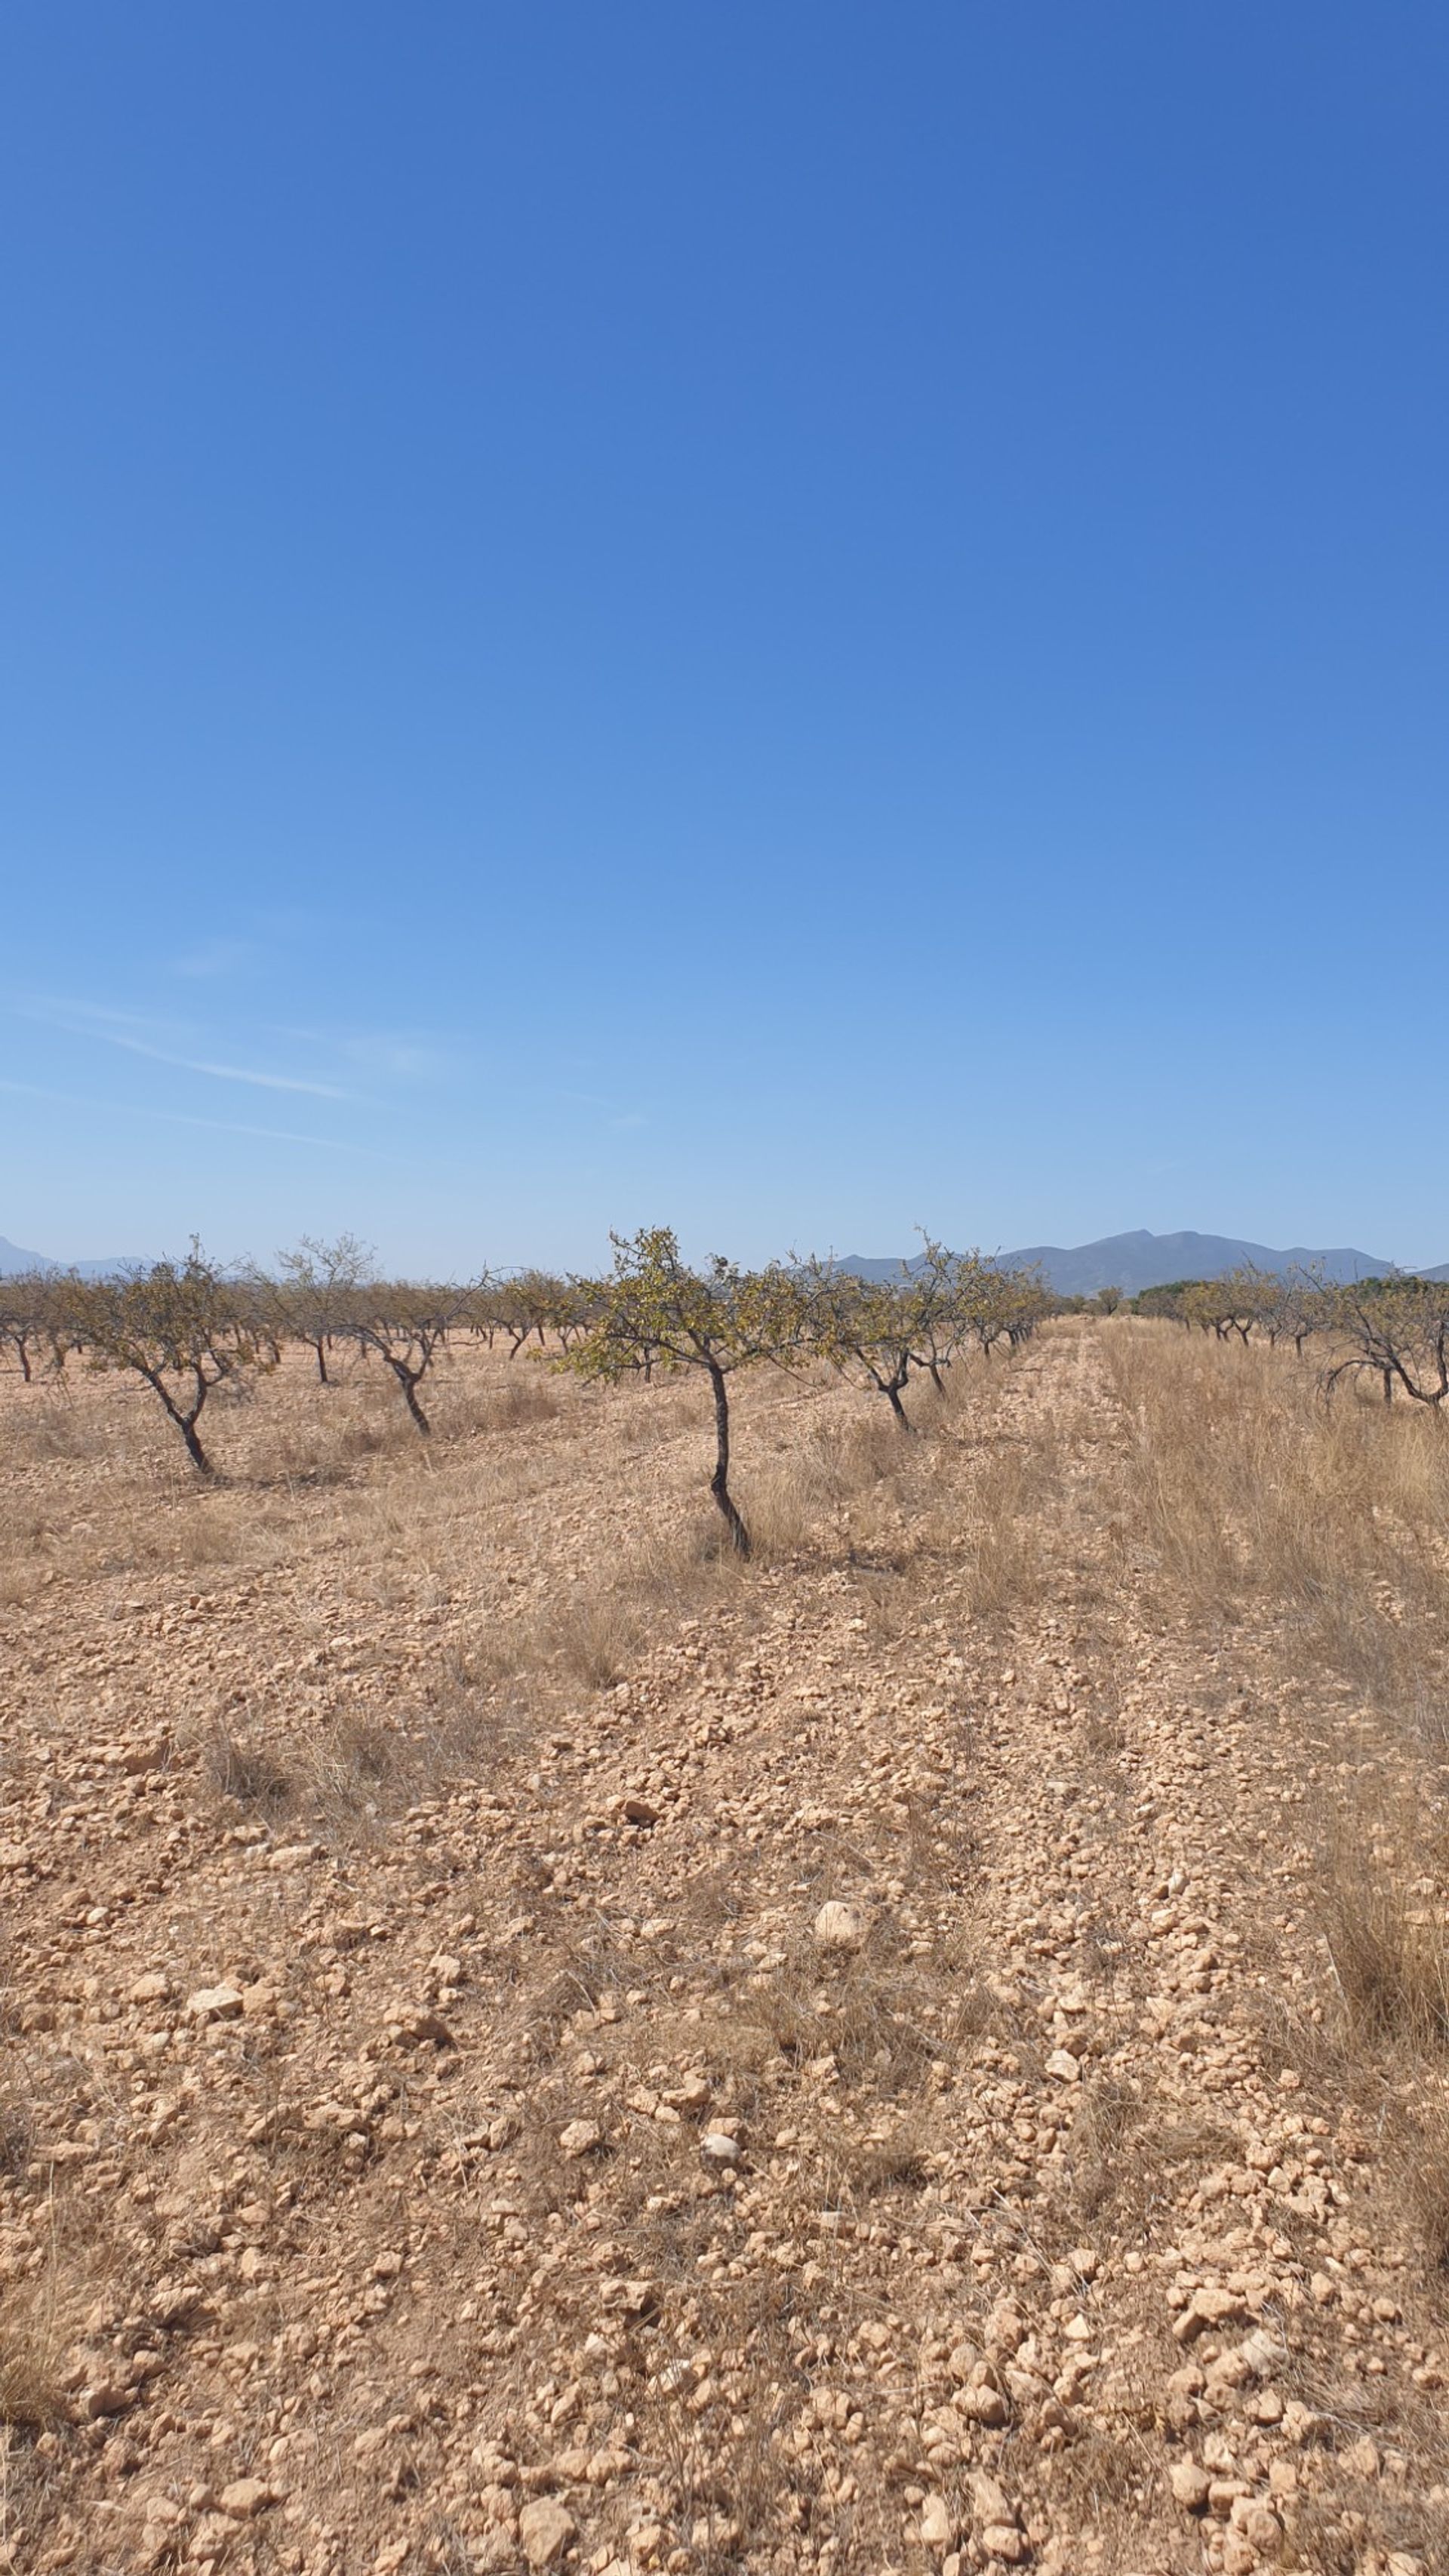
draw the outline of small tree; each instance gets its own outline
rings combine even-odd
[[[685,1266],[672,1229],[642,1228],[633,1238],[611,1237],[616,1251],[611,1275],[604,1280],[578,1283],[587,1315],[578,1338],[555,1363],[587,1380],[616,1381],[630,1374],[695,1370],[707,1377],[713,1397],[716,1456],[709,1490],[737,1554],[749,1558],[751,1537],[730,1491],[730,1377],[739,1369],[766,1360],[786,1362],[799,1352],[804,1307],[798,1283],[778,1265],[750,1275],[718,1256],[702,1274]]]
[[[271,1292],[271,1301],[282,1333],[313,1350],[320,1384],[330,1384],[326,1355],[337,1340],[353,1331],[358,1321],[359,1293],[372,1277],[372,1252],[350,1233],[344,1233],[331,1243],[304,1236],[295,1250],[278,1253],[278,1278],[260,1283]]]
[[[149,1386],[180,1435],[194,1467],[205,1476],[213,1471],[196,1427],[212,1390],[223,1381],[245,1382],[260,1363],[257,1335],[242,1315],[238,1295],[194,1241],[184,1263],[165,1261],[115,1278],[74,1285],[76,1319],[93,1367],[134,1373]]]
[[[465,1311],[470,1291],[449,1287],[403,1285],[391,1286],[377,1296],[371,1312],[353,1326],[360,1346],[375,1352],[394,1376],[413,1423],[422,1437],[430,1436],[432,1427],[416,1391],[430,1370],[439,1350],[445,1346],[449,1330]]]
[[[1329,1393],[1343,1377],[1367,1373],[1379,1376],[1385,1402],[1391,1402],[1396,1388],[1436,1412],[1449,1401],[1449,1283],[1397,1277],[1362,1281],[1340,1289],[1332,1301],[1331,1326],[1351,1345],[1349,1355],[1325,1370],[1323,1387]]]
[[[1281,1339],[1292,1339],[1296,1356],[1301,1359],[1306,1341],[1325,1326],[1332,1314],[1333,1294],[1318,1271],[1299,1271],[1265,1277],[1257,1318],[1272,1347]]]
[[[492,1299],[492,1314],[510,1342],[509,1358],[514,1358],[531,1336],[536,1336],[540,1348],[545,1348],[550,1329],[557,1329],[568,1298],[566,1283],[536,1268],[529,1268],[495,1284]]]
[[[897,1279],[871,1281],[814,1259],[802,1265],[800,1274],[807,1303],[809,1348],[846,1379],[875,1388],[886,1397],[898,1428],[907,1435],[915,1430],[901,1400],[913,1371],[931,1364],[922,1346],[921,1300],[906,1264]],[[939,1384],[939,1354],[932,1370]]]
[[[7,1346],[14,1351],[24,1383],[32,1383],[35,1366],[49,1352],[49,1366],[58,1372],[63,1366],[65,1343],[61,1317],[63,1294],[53,1274],[36,1271],[6,1275],[0,1282],[0,1349]]]

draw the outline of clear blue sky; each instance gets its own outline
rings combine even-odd
[[[1449,621],[1449,15],[1421,0],[1031,0],[545,0],[246,0],[9,0],[0,25],[0,823],[7,890],[0,922],[0,1233],[62,1257],[178,1247],[194,1227],[223,1256],[351,1226],[400,1268],[598,1259],[609,1227],[673,1220],[691,1250],[910,1249],[915,1223],[987,1247],[1179,1225],[1449,1259],[1444,1153]]]

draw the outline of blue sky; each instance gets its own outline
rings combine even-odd
[[[909,1249],[915,1224],[989,1247],[1179,1225],[1449,1259],[1443,1139],[1449,561],[1447,17],[1414,3],[927,0],[513,4],[9,0],[0,29],[0,850],[0,1233],[63,1257],[178,1247],[194,1228],[223,1256],[351,1226],[398,1268],[598,1260],[609,1228],[672,1220],[691,1250]]]

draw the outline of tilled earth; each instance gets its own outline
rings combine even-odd
[[[298,1820],[251,1738],[228,1778],[205,1731],[256,1670],[317,1728],[449,1656],[448,1605],[413,1618],[403,1654],[385,1616],[308,1646],[287,1566],[93,1623],[59,1672],[46,1638],[67,1613],[56,1583],[14,1614],[0,1808],[8,2029],[0,2133],[0,2387],[10,2428],[0,2561],[17,2569],[440,2570],[845,2570],[1311,2568],[1404,2576],[1446,2568],[1445,2325],[1434,2271],[1415,2243],[1393,2145],[1341,2072],[1331,1968],[1317,1927],[1315,1801],[1364,1757],[1348,1696],[1286,1677],[1272,1640],[1174,1623],[1132,1546],[1120,1424],[1091,1331],[1047,1331],[983,1402],[978,1442],[1037,1460],[1019,1600],[983,1617],[971,1546],[950,1544],[951,1494],[973,1471],[968,1419],[931,1442],[942,1544],[771,1564],[658,1629],[624,1681],[494,1741],[394,1816],[382,1781],[342,1831]],[[583,1445],[538,1509],[572,1527],[594,1507]]]

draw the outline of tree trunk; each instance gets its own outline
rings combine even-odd
[[[914,1428],[903,1407],[898,1383],[894,1381],[887,1381],[884,1388],[891,1406],[898,1428],[907,1435],[913,1435]]]
[[[417,1375],[409,1371],[405,1365],[394,1359],[389,1361],[403,1394],[410,1415],[420,1434],[425,1437],[430,1436],[431,1425],[416,1395]]]
[[[319,1383],[325,1385],[330,1383],[326,1362],[324,1341],[320,1338],[314,1345],[317,1361]]]
[[[199,1369],[195,1371],[195,1402],[187,1412],[176,1403],[159,1374],[146,1370],[141,1371],[158,1397],[166,1413],[179,1430],[192,1463],[201,1475],[209,1477],[213,1472],[210,1460],[204,1450],[196,1426],[209,1389],[209,1384]]]
[[[178,1414],[177,1418],[187,1450],[193,1464],[202,1475],[210,1476],[212,1472],[211,1464],[203,1448],[196,1430],[194,1416]]]
[[[729,1531],[732,1545],[738,1556],[748,1559],[752,1553],[749,1534],[728,1490],[730,1454],[730,1426],[727,1382],[724,1371],[712,1360],[707,1360],[714,1400],[716,1435],[716,1465],[711,1481],[711,1493]]]

